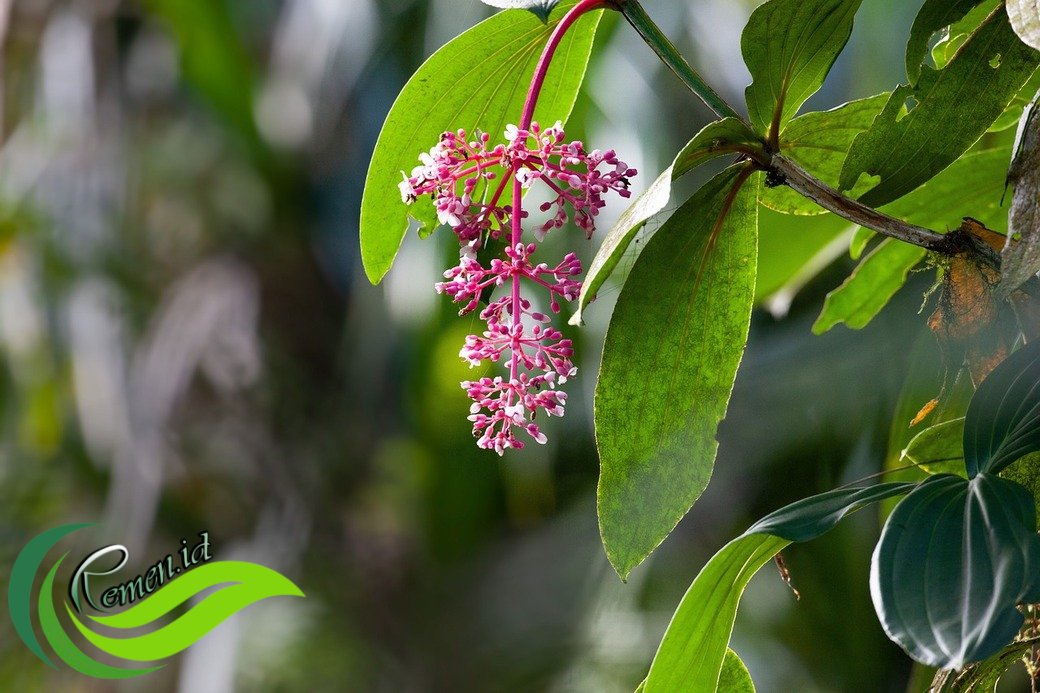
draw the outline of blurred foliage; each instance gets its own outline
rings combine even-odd
[[[140,565],[197,531],[210,530],[217,557],[246,556],[289,574],[309,596],[302,604],[258,604],[145,682],[118,684],[79,680],[43,667],[0,620],[0,679],[9,690],[249,690],[626,691],[637,686],[680,595],[709,556],[756,518],[793,500],[878,471],[886,455],[889,428],[916,332],[914,315],[928,282],[916,277],[864,332],[809,333],[824,294],[851,271],[852,261],[821,249],[842,230],[830,219],[803,223],[763,214],[785,228],[763,227],[762,282],[778,289],[808,263],[834,265],[781,297],[753,316],[751,340],[721,434],[716,474],[701,501],[657,554],[623,586],[608,566],[597,537],[593,496],[598,471],[591,428],[592,377],[615,289],[605,285],[583,331],[570,328],[583,361],[565,419],[553,422],[552,445],[499,459],[473,445],[458,379],[474,375],[456,357],[467,326],[430,286],[453,254],[450,237],[422,244],[409,235],[397,265],[380,287],[369,287],[360,268],[356,227],[362,180],[378,128],[400,86],[426,55],[492,10],[473,0],[281,0],[178,2],[21,0],[4,3],[0,145],[0,563],[8,566],[29,536],[66,521],[99,521],[96,538],[125,542]],[[751,582],[733,644],[762,690],[903,691],[910,665],[877,624],[867,593],[867,567],[877,519],[868,511],[819,542],[790,549],[787,559],[801,601],[768,569]],[[708,118],[627,28],[606,17],[570,131],[591,141],[610,139],[639,169],[644,187]],[[902,47],[915,7],[879,0],[862,8],[849,48],[810,107],[823,108],[880,92],[900,80]],[[647,9],[731,102],[747,82],[736,39],[754,3],[726,0],[675,3],[647,0]]]

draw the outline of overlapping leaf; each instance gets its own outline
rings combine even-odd
[[[600,530],[609,560],[623,578],[655,549],[693,504],[709,481],[717,448],[716,428],[724,416],[749,329],[757,258],[757,174],[751,181],[746,166],[734,166],[709,181],[666,222],[647,243],[622,290],[607,333],[595,401],[595,425],[601,468],[598,495]]]
[[[755,10],[743,32],[741,41],[742,53],[753,79],[745,94],[750,119],[753,126],[775,143],[780,132],[810,96],[819,89],[850,35],[854,17],[862,0],[770,0]]]
[[[935,32],[945,28],[960,20],[984,0],[926,0],[914,20],[906,49],[906,71],[911,84],[915,84],[920,76],[922,67],[929,49],[929,42]]]
[[[743,535],[726,545],[701,570],[680,602],[653,661],[645,686],[646,692],[699,691],[723,690],[718,684],[741,595],[753,575],[793,540],[807,541],[820,536],[848,514],[870,503],[905,493],[912,488],[913,484],[883,484],[873,487],[836,490],[803,500],[777,511],[758,522]]]
[[[1015,605],[1040,600],[1040,539],[1035,530],[1036,515],[1032,496],[1018,484],[984,472],[969,481],[953,475],[937,475],[929,478],[899,503],[888,520],[874,553],[871,568],[871,595],[885,632],[916,660],[930,666],[954,668],[992,656],[1011,641],[1025,620]]]
[[[840,181],[841,190],[851,190],[864,172],[881,180],[858,199],[876,208],[916,189],[955,161],[977,141],[1003,112],[1029,78],[1040,61],[1040,54],[1022,43],[1011,28],[1002,5],[979,28],[941,71],[923,65],[921,76],[914,86],[902,85],[895,90],[885,108],[869,130],[856,138],[843,165]],[[975,88],[982,83],[986,89]]]
[[[581,324],[582,313],[614,270],[630,246],[637,233],[649,219],[664,209],[671,197],[672,183],[701,164],[718,157],[761,148],[759,138],[738,118],[728,118],[708,124],[681,150],[672,163],[644,192],[633,201],[608,233],[588,268],[581,290],[577,310],[570,323]]]
[[[1034,341],[1013,353],[981,383],[970,403],[966,417],[964,437],[965,466],[970,478],[985,472],[996,474],[1025,455],[1040,450],[1040,341]]]
[[[507,124],[518,119],[537,59],[556,22],[546,24],[527,12],[502,12],[481,23],[449,42],[428,59],[409,80],[396,100],[381,130],[367,175],[361,209],[360,234],[362,260],[369,280],[378,283],[390,268],[407,230],[409,215],[425,225],[436,224],[432,203],[424,198],[409,206],[403,205],[398,188],[402,172],[410,172],[417,163],[419,153],[435,145],[445,130],[482,130],[498,138]],[[596,12],[581,20],[563,39],[550,68],[535,113],[535,120],[550,123],[568,118],[583,79],[600,13]],[[551,15],[557,20],[575,1],[562,2]]]

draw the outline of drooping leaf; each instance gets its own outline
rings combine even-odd
[[[366,273],[371,282],[378,283],[391,266],[407,230],[409,216],[426,225],[435,223],[432,201],[424,198],[409,206],[403,204],[398,187],[403,172],[410,172],[418,162],[418,155],[436,144],[444,130],[483,131],[498,139],[508,123],[518,120],[537,59],[557,20],[575,1],[567,0],[555,9],[548,25],[526,12],[502,12],[466,31],[433,54],[408,81],[387,116],[374,151],[365,184],[360,223],[361,254]],[[594,12],[581,19],[564,37],[549,70],[534,116],[537,121],[549,123],[568,118],[583,79],[601,12]]]
[[[623,579],[656,548],[698,498],[710,479],[717,447],[716,428],[724,416],[749,329],[755,283],[758,175],[748,182],[749,168],[735,165],[709,181],[668,220],[646,244],[620,294],[607,334],[595,398],[595,429],[601,464],[598,505],[601,534],[608,558]]]
[[[1004,186],[1006,159],[1003,149],[978,151],[965,156],[919,189],[883,208],[886,213],[919,225],[934,228],[951,228],[963,215],[970,214],[998,229],[1005,215],[999,206]],[[821,315],[813,329],[819,334],[844,321],[852,329],[860,329],[872,320],[904,284],[909,271],[927,255],[923,249],[886,238],[870,252],[846,281],[828,295]]]
[[[896,199],[916,189],[955,161],[977,141],[1003,112],[1032,74],[1040,60],[1040,53],[1024,45],[1012,31],[1005,10],[1000,6],[976,31],[942,70],[924,66],[916,86],[899,86],[870,129],[856,138],[843,165],[840,181],[841,190],[851,190],[863,173],[880,177],[880,182],[858,198],[864,203],[876,207]],[[985,83],[987,88],[980,90],[971,86]]]
[[[978,388],[969,405],[965,422],[964,443],[965,463],[969,478],[985,472],[995,474],[1025,455],[1040,450],[1040,341],[1033,341],[1013,353],[990,373]]]
[[[952,475],[937,475],[925,481],[898,504],[885,526],[873,556],[871,570],[871,596],[885,632],[918,662],[942,668],[958,668],[969,662],[982,660],[996,653],[1011,641],[1025,620],[1015,605],[1040,600],[1040,537],[1035,532],[1036,516],[1032,498],[1023,487],[985,472],[969,481]]]
[[[755,687],[751,676],[740,657],[731,649],[727,649],[716,690],[720,693],[755,693]]]
[[[498,8],[507,9],[526,9],[532,12],[544,21],[548,19],[550,13],[555,6],[559,4],[560,0],[480,0],[485,4]]]
[[[873,319],[903,285],[910,270],[928,254],[924,249],[892,239],[885,239],[862,261],[842,285],[827,295],[821,314],[813,326],[813,333],[823,334],[839,323],[845,323],[850,329],[862,329]]]
[[[818,179],[833,187],[837,185],[844,159],[856,136],[868,129],[887,101],[888,93],[850,102],[831,110],[807,113],[792,120],[780,135],[780,149]],[[764,189],[761,198],[762,203],[773,210],[793,214],[811,215],[824,213],[825,209],[785,185]]]
[[[924,429],[913,438],[903,452],[902,456],[904,460],[917,465],[930,474],[946,473],[965,477],[963,447],[964,417],[939,423]]]
[[[577,310],[570,324],[581,324],[582,313],[617,266],[643,225],[666,206],[671,198],[672,183],[701,164],[718,157],[762,148],[760,140],[739,118],[728,118],[708,124],[681,150],[672,163],[644,192],[633,201],[607,235],[589,266],[580,294]]]
[[[1008,241],[1002,251],[1000,293],[1006,296],[1040,272],[1040,189],[1040,110],[1034,104],[1023,116],[1014,158],[1007,175],[1008,181],[1015,189],[1009,213],[1009,231],[1017,236],[1017,242]]]
[[[920,75],[923,63],[928,52],[930,40],[934,34],[960,20],[984,0],[926,0],[914,20],[906,49],[906,69],[910,84],[915,85]]]
[[[885,484],[878,487],[841,489],[805,499],[771,514],[717,552],[701,570],[677,607],[652,664],[645,685],[645,693],[683,691],[715,691],[719,681],[740,598],[752,576],[791,542],[770,532],[780,532],[803,541],[811,540],[829,530],[845,515],[867,504],[910,491],[912,484]]]
[[[1035,0],[1007,0],[1007,10],[1011,24],[1015,31],[1022,41],[1033,48],[1040,49],[1040,4]]]
[[[769,0],[753,12],[742,34],[741,45],[743,55],[754,82],[744,92],[752,125],[774,143],[786,124],[798,111],[805,101],[821,87],[831,67],[850,36],[854,17],[862,0]]]

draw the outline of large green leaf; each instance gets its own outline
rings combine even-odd
[[[829,530],[847,514],[870,503],[905,493],[912,488],[912,484],[883,484],[875,487],[841,489],[805,499],[775,512],[752,526],[745,534],[726,545],[702,568],[678,606],[653,661],[645,686],[645,693],[683,691],[722,691],[719,681],[740,598],[751,577],[794,539],[801,541],[811,540]]]
[[[956,669],[997,653],[1015,636],[1025,619],[1015,605],[1040,601],[1040,537],[1035,532],[1036,515],[1032,497],[1018,484],[984,472],[969,481],[953,475],[937,475],[928,479],[899,503],[887,521],[873,556],[871,571],[871,595],[885,632],[917,661],[931,666]]]
[[[954,162],[976,142],[1003,112],[1031,75],[1040,60],[1040,53],[1024,45],[1013,32],[1002,5],[979,28],[954,56],[950,63],[939,71],[925,65],[916,86],[901,85],[894,91],[889,101],[870,129],[856,138],[843,165],[840,181],[841,190],[852,190],[863,173],[880,177],[880,182],[858,198],[863,202],[876,207],[896,199],[914,190]],[[907,113],[907,104],[917,104]]]
[[[833,187],[837,185],[844,159],[856,136],[867,130],[887,101],[888,93],[850,102],[831,110],[808,113],[792,120],[783,131],[780,138],[780,150],[796,161],[816,178]],[[771,209],[789,214],[812,215],[826,212],[819,205],[786,186],[777,186],[764,189],[761,198],[762,203]]]
[[[595,298],[598,291],[616,267],[645,223],[665,207],[671,199],[672,183],[701,164],[718,157],[761,148],[759,138],[738,118],[728,118],[708,124],[681,150],[672,163],[648,188],[631,203],[607,235],[589,266],[580,294],[577,310],[570,324],[581,324],[583,311]]]
[[[963,440],[964,436],[964,418],[961,417],[938,423],[919,432],[909,443],[901,455],[903,459],[919,466],[930,474],[952,474],[960,476],[966,476],[964,469]]]
[[[743,56],[753,79],[745,94],[750,119],[753,126],[775,144],[779,134],[808,98],[819,89],[838,55],[850,36],[854,17],[861,0],[769,0],[753,12],[742,34],[741,45]]]
[[[595,399],[595,429],[601,464],[598,503],[601,534],[609,560],[623,578],[661,543],[707,486],[717,450],[716,429],[725,413],[749,329],[757,259],[757,175],[748,182],[749,169],[743,165],[729,168],[704,185],[652,237],[637,260],[621,292],[607,333]]]
[[[784,305],[807,283],[844,253],[851,230],[857,227],[841,217],[830,213],[816,216],[803,216],[780,213],[763,206],[759,209],[759,263],[756,284],[756,305],[767,300],[771,310],[783,312]]]
[[[391,266],[407,230],[409,215],[426,225],[435,223],[432,204],[426,197],[409,206],[403,205],[398,187],[403,172],[409,172],[418,162],[418,155],[436,144],[444,130],[483,131],[498,139],[507,124],[518,120],[538,56],[560,15],[575,3],[571,0],[557,7],[547,25],[529,12],[502,12],[471,28],[435,52],[408,81],[390,111],[378,139],[366,179],[360,219],[361,254],[367,276],[373,283],[379,282]],[[583,78],[601,13],[596,11],[580,21],[563,39],[550,68],[535,113],[535,120],[550,123],[568,118]]]
[[[1007,9],[1011,24],[1022,41],[1034,48],[1040,49],[1040,3],[1036,0],[1007,0]]]
[[[964,443],[965,463],[969,478],[984,472],[996,474],[1025,455],[1040,450],[1040,341],[1034,341],[1013,353],[991,372],[978,388],[969,405],[965,421]]]
[[[913,23],[906,49],[906,71],[911,84],[915,84],[921,73],[922,66],[928,53],[930,40],[935,33],[959,21],[970,11],[985,0],[925,0]]]
[[[970,215],[994,230],[1004,230],[1006,223],[1006,213],[1001,209],[1000,202],[1003,194],[1007,156],[1003,149],[993,149],[968,154],[919,189],[883,208],[886,213],[922,226],[947,229],[957,227],[962,217]],[[870,252],[846,281],[827,296],[823,310],[814,327],[815,333],[820,334],[843,322],[853,329],[860,329],[868,324],[903,285],[910,270],[926,256],[926,250],[891,239],[885,239]]]

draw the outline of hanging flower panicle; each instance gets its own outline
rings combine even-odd
[[[511,291],[489,303],[480,313],[488,328],[480,335],[469,335],[459,355],[475,367],[487,361],[508,364],[508,375],[461,383],[473,402],[469,418],[480,447],[502,454],[506,448],[522,448],[524,444],[514,433],[519,427],[540,444],[547,440],[534,421],[540,409],[548,416],[563,416],[567,394],[557,388],[575,374],[572,343],[551,325],[550,316],[534,310],[532,302],[521,294],[521,286],[540,287],[548,293],[550,311],[559,313],[562,300],[571,301],[579,297],[581,264],[573,252],[553,266],[532,260],[537,244],[522,241],[523,224],[530,225],[528,212],[511,204],[522,196],[508,194],[511,185],[529,189],[540,183],[548,188],[550,198],[538,208],[545,218],[530,229],[534,239],[540,243],[550,231],[561,228],[571,219],[590,238],[608,190],[629,198],[629,179],[638,173],[618,159],[614,151],[587,151],[580,141],[566,143],[561,123],[543,130],[535,122],[527,129],[509,125],[505,132],[506,143],[490,147],[487,133],[477,133],[469,140],[464,130],[444,133],[436,146],[420,156],[420,163],[399,185],[404,203],[412,204],[421,195],[431,195],[440,222],[451,227],[461,244],[460,263],[443,274],[446,280],[435,287],[461,305],[460,315],[476,310],[487,291],[507,285]],[[503,255],[484,265],[477,258],[477,251],[491,239],[506,241]]]

